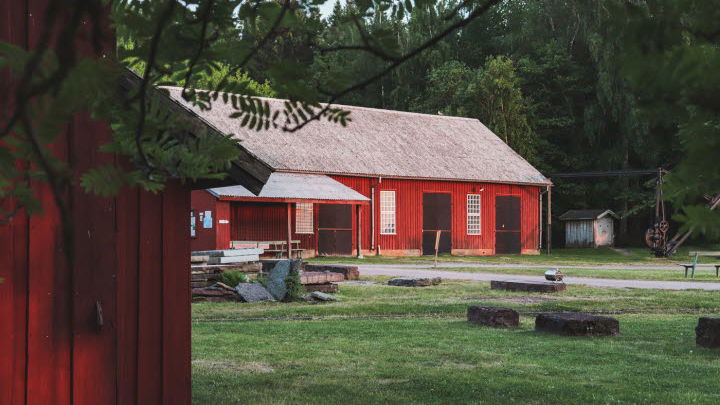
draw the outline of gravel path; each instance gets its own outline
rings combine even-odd
[[[597,269],[620,270],[634,270],[638,269],[653,270],[671,270],[679,272],[683,270],[678,264],[671,265],[647,265],[643,264],[631,265],[562,265],[540,264],[532,264],[510,263],[505,264],[491,263],[459,262],[438,262],[438,268],[507,268],[550,269],[554,268],[565,269]],[[406,268],[417,269],[422,268],[429,269],[433,269],[433,263],[388,264],[363,264],[362,267],[401,268]]]
[[[517,275],[493,273],[472,273],[447,270],[434,270],[425,265],[358,265],[361,276],[391,276],[414,277],[441,277],[447,279],[454,279],[484,281],[496,280],[505,281],[513,280],[522,281],[544,281],[544,276]],[[627,280],[579,277],[566,277],[564,281],[568,284],[581,284],[594,287],[617,288],[633,288],[679,290],[695,289],[708,290],[720,290],[720,283],[700,282],[659,281],[641,280]],[[500,267],[516,267],[514,266],[504,265]],[[538,266],[546,269],[551,266]],[[606,267],[591,267],[595,268],[608,268]],[[575,265],[571,268],[580,268]]]

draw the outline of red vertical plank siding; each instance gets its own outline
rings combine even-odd
[[[0,363],[0,404],[25,404],[25,388],[27,305],[27,216],[20,210],[8,224],[0,227],[0,291]],[[25,14],[26,0],[0,1],[0,39],[26,48],[27,19]],[[0,94],[12,94],[14,90],[11,86],[9,70],[0,71]],[[12,112],[13,108],[11,97],[0,97],[0,110],[5,111],[6,116]],[[10,210],[14,207],[9,200],[3,208]]]
[[[214,223],[212,227],[216,229],[216,243],[217,249],[229,249],[231,240],[230,211],[231,203],[223,201],[217,201],[213,219]],[[221,220],[226,222],[221,224]]]
[[[139,203],[139,254],[138,301],[138,359],[137,370],[138,390],[138,405],[157,405],[161,403],[162,391],[160,384],[162,380],[162,326],[163,284],[162,241],[163,237],[162,226],[163,211],[162,202],[162,196],[141,191]]]
[[[452,251],[457,254],[494,254],[495,200],[496,195],[518,195],[521,199],[521,235],[523,252],[528,253],[536,251],[538,246],[538,198],[539,188],[535,186],[464,182],[394,179],[383,178],[381,183],[375,190],[375,226],[377,237],[376,242],[379,246],[381,254],[409,255],[420,254],[422,226],[422,193],[451,193],[452,227]],[[380,235],[378,230],[380,213],[379,195],[382,190],[396,190],[396,205],[397,231],[395,235]],[[468,194],[481,194],[481,235],[467,235],[466,200]],[[377,182],[377,178],[342,176],[331,176],[336,180],[366,196],[371,197],[370,187]],[[371,230],[370,207],[366,205],[363,209],[363,247],[369,250],[371,241]]]
[[[115,199],[89,195],[77,185],[73,192],[73,206],[75,214],[75,266],[73,278],[75,299],[73,316],[74,324],[73,366],[74,372],[74,401],[78,403],[88,403],[93,401],[109,405],[115,404],[116,394],[116,334],[117,330],[116,303],[116,268],[117,264],[116,249],[116,216]],[[114,156],[97,151],[99,147],[110,140],[110,130],[106,123],[93,121],[85,114],[78,114],[74,121],[75,138],[72,146],[75,165],[78,175],[93,167],[113,163]],[[99,303],[102,310],[104,326],[99,327],[96,307]]]
[[[163,344],[162,348],[163,360],[163,405],[190,405],[191,392],[190,369],[190,359],[191,355],[189,342],[191,338],[190,323],[190,259],[189,255],[190,243],[187,221],[183,221],[190,209],[190,198],[189,191],[177,183],[172,183],[167,186],[163,196],[162,230],[163,234],[162,267],[163,277],[162,290],[163,288],[162,318]]]
[[[138,260],[139,226],[138,218],[139,208],[139,193],[137,189],[127,189],[120,193],[116,199],[117,205],[116,249],[117,261],[117,348],[116,352],[117,362],[117,404],[122,405],[137,405],[138,319]]]
[[[206,211],[212,211],[213,215],[213,220],[216,221],[218,217],[216,214],[216,206],[220,203],[215,197],[205,190],[192,191],[191,204],[191,209],[195,211],[196,219],[196,237],[191,239],[191,249],[194,251],[218,249],[217,232],[217,226],[207,229],[203,227],[199,219],[199,213]]]

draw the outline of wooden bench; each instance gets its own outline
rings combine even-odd
[[[690,252],[690,256],[694,256],[693,262],[685,264],[680,264],[680,266],[684,267],[685,274],[685,278],[689,277],[688,276],[688,271],[691,270],[691,278],[694,278],[694,274],[697,267],[706,266],[704,267],[714,268],[716,272],[716,277],[720,276],[720,264],[702,264],[698,263],[699,257],[720,257],[720,252],[716,251],[696,251],[694,252]]]
[[[282,258],[287,252],[287,241],[281,240],[276,240],[274,241],[232,241],[231,244],[232,248],[253,247],[263,248],[266,254],[267,253],[275,254],[275,258]],[[298,258],[302,258],[302,253],[305,249],[300,248],[301,240],[291,240],[291,255]]]

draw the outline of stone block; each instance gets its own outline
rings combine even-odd
[[[357,280],[359,277],[359,271],[357,266],[343,265],[314,264],[313,264],[306,264],[303,270],[307,272],[327,272],[338,273],[343,274],[345,280]]]
[[[467,313],[467,318],[469,322],[492,327],[503,328],[517,327],[519,324],[519,313],[513,309],[500,307],[482,306],[469,306]]]
[[[319,301],[323,301],[327,302],[334,301],[338,301],[338,298],[332,295],[328,294],[319,291],[315,291],[310,294],[310,298]]]
[[[310,284],[326,284],[328,283],[344,281],[345,279],[344,275],[339,273],[325,272],[305,272],[300,275],[301,280],[301,284],[305,285]]]
[[[549,293],[562,291],[566,290],[566,284],[562,283],[544,282],[507,281],[491,280],[491,289],[499,289],[512,291],[533,292]]]
[[[278,261],[274,267],[269,272],[267,278],[268,280],[266,286],[268,291],[276,300],[280,301],[284,299],[287,292],[286,280],[291,271],[299,272],[301,260],[295,259],[292,260],[286,259]]]
[[[411,287],[422,287],[434,285],[437,285],[441,283],[441,278],[437,277],[435,278],[393,278],[388,281],[388,285],[394,286]]]
[[[696,345],[703,347],[716,349],[720,349],[720,318],[715,318],[703,317],[699,319],[696,329]]]
[[[328,283],[326,284],[310,284],[304,285],[305,290],[309,292],[317,291],[325,293],[336,293],[340,290],[338,284]]]
[[[264,286],[258,283],[239,283],[235,288],[235,290],[239,296],[242,301],[250,303],[256,302],[269,301],[275,301],[275,299],[268,291]]]
[[[597,316],[580,313],[546,313],[540,314],[536,317],[535,330],[566,336],[614,336],[619,334],[619,321],[614,318],[605,316]]]

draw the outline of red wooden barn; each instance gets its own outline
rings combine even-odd
[[[345,128],[327,121],[314,121],[298,132],[285,132],[280,128],[257,132],[241,128],[236,120],[227,118],[233,111],[231,106],[217,105],[210,111],[195,111],[222,132],[235,134],[242,147],[276,171],[258,197],[238,186],[193,192],[192,207],[196,223],[192,245],[193,250],[226,249],[235,241],[299,240],[304,255],[410,255],[433,254],[438,231],[440,252],[458,255],[490,255],[500,253],[540,253],[542,194],[550,189],[551,182],[476,119],[422,114],[347,106],[341,107],[351,111],[352,122]],[[267,99],[273,108],[282,108],[282,100]],[[178,89],[170,88],[171,97],[181,100]]]
[[[32,181],[43,208],[42,215],[28,216],[22,209],[7,223],[0,226],[0,405],[111,405],[115,404],[190,405],[190,240],[187,230],[187,214],[190,209],[191,188],[180,184],[170,184],[162,194],[156,195],[136,190],[125,190],[112,199],[87,195],[77,186],[72,187],[65,198],[74,218],[74,265],[69,265],[57,207],[47,184]],[[100,145],[107,143],[111,134],[108,124],[91,120],[87,115],[79,114],[73,119],[66,132],[52,147],[57,157],[71,162],[78,173],[95,166],[119,161],[120,157],[97,151]],[[29,49],[34,47],[45,25],[43,19],[49,0],[2,0],[0,4],[0,39]],[[230,170],[232,180],[257,191],[269,174],[264,165],[254,168],[255,160],[249,156]],[[3,112],[14,111],[11,103],[12,85],[7,72],[0,71],[0,107]],[[92,56],[91,46],[78,39],[80,51]],[[114,54],[113,38],[109,34],[105,50]],[[3,201],[3,209],[13,210],[12,201]],[[201,120],[188,115],[195,125],[204,125]],[[176,106],[178,114],[190,114],[187,110]]]

